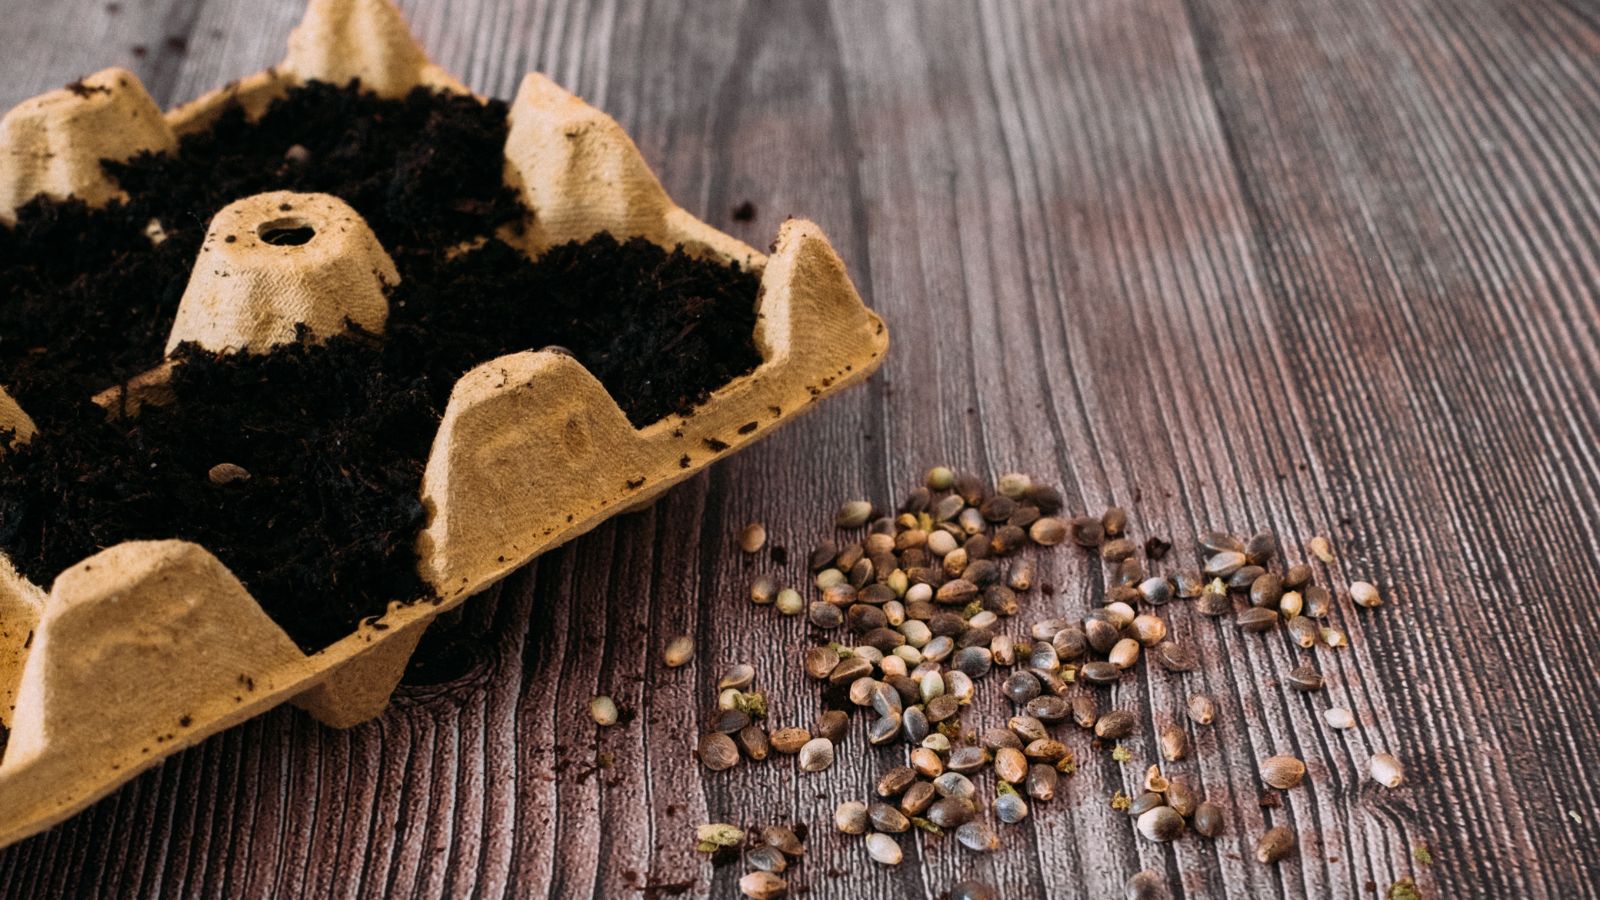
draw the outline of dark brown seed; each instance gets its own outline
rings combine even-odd
[[[251,473],[246,469],[236,464],[223,462],[212,466],[208,471],[208,480],[215,485],[227,485],[236,482],[248,481],[251,477]]]
[[[1280,618],[1275,610],[1261,608],[1251,608],[1240,612],[1237,618],[1237,625],[1244,631],[1255,633],[1261,633],[1275,629]]]
[[[713,771],[721,771],[730,768],[738,762],[740,757],[738,747],[729,736],[720,732],[713,732],[701,738],[698,749],[698,755],[702,764]]]
[[[792,755],[798,753],[801,747],[810,740],[811,736],[806,729],[798,727],[781,728],[771,734],[769,742],[773,750],[786,755]]]
[[[932,505],[932,493],[927,487],[919,486],[910,490],[900,504],[898,511],[905,513],[919,513],[928,511]]]
[[[749,724],[737,733],[737,741],[745,756],[753,760],[763,760],[768,757],[770,749],[770,742],[766,731],[758,724]]]
[[[1159,537],[1151,536],[1144,542],[1144,552],[1147,559],[1153,562],[1163,560],[1172,548],[1171,543]]]
[[[969,799],[945,798],[933,803],[926,811],[926,818],[940,828],[949,829],[957,827],[971,820],[975,814],[974,804]]]
[[[864,658],[856,656],[850,656],[841,659],[828,676],[828,681],[833,684],[841,684],[848,685],[860,678],[871,675],[874,668],[873,664]]]
[[[1115,575],[1115,583],[1120,586],[1135,586],[1144,580],[1145,576],[1143,568],[1137,558],[1129,558],[1118,564]]]
[[[948,770],[965,774],[971,774],[987,766],[991,760],[990,752],[979,746],[963,746],[952,749],[946,764]]]
[[[1086,632],[1078,626],[1067,626],[1054,633],[1051,639],[1051,645],[1055,651],[1060,661],[1072,661],[1081,658],[1087,651],[1089,644]]]
[[[1012,525],[1001,525],[996,529],[990,542],[990,546],[994,554],[1003,556],[1014,553],[1021,549],[1032,533],[1036,533],[1044,519],[1042,519],[1032,524],[1030,531],[1025,531],[1020,527]]]
[[[1024,708],[1025,714],[1046,723],[1055,723],[1065,720],[1071,713],[1070,703],[1063,698],[1052,695],[1043,695],[1027,702]]]
[[[1098,618],[1085,618],[1083,629],[1089,646],[1101,654],[1108,653],[1111,649],[1121,638],[1121,630],[1104,619]]]
[[[1261,864],[1273,864],[1285,858],[1295,849],[1296,839],[1294,832],[1286,826],[1277,826],[1265,832],[1257,842],[1255,850],[1255,857]]]
[[[824,540],[814,548],[809,558],[809,565],[812,572],[819,572],[831,566],[838,555],[838,546],[833,540]]]
[[[884,833],[902,833],[910,829],[910,822],[907,816],[894,807],[882,802],[875,802],[868,807],[868,817],[872,826],[876,831]]]
[[[884,583],[875,583],[866,585],[860,589],[857,599],[861,602],[875,606],[880,606],[890,601],[898,598],[895,589]]]
[[[865,551],[862,543],[856,542],[848,545],[841,549],[834,562],[834,567],[846,572],[850,572],[865,558]]]
[[[995,584],[1000,580],[1001,572],[999,564],[989,559],[979,559],[970,562],[964,572],[963,577],[981,589]]]
[[[1299,590],[1309,583],[1312,573],[1310,567],[1305,564],[1296,564],[1289,567],[1283,577],[1283,585],[1286,590]]]
[[[1203,592],[1195,602],[1195,609],[1203,615],[1214,617],[1220,617],[1232,611],[1233,603],[1226,593],[1218,593],[1207,590]]]
[[[824,601],[813,601],[808,608],[808,618],[811,623],[819,628],[828,629],[837,628],[843,624],[843,614],[839,607]]]
[[[1199,666],[1198,656],[1188,645],[1169,640],[1158,645],[1153,653],[1162,667],[1169,671],[1182,673],[1195,671]]]
[[[771,873],[781,873],[787,869],[788,862],[782,852],[772,846],[760,845],[746,853],[744,860],[757,871],[750,874]],[[758,886],[756,894],[752,894],[741,878],[741,889],[745,891],[746,896],[768,898],[781,897],[784,892],[775,885],[771,885],[773,892],[761,893],[762,888]]]
[[[1268,530],[1254,534],[1246,544],[1244,551],[1247,560],[1250,564],[1264,567],[1276,555],[1279,546],[1277,537],[1272,531]]]
[[[1331,594],[1326,588],[1319,585],[1309,585],[1302,591],[1304,603],[1304,614],[1314,618],[1326,618],[1331,611]]]
[[[1125,884],[1124,891],[1127,900],[1167,900],[1170,896],[1165,880],[1156,872],[1149,870],[1142,870],[1129,878]]]
[[[1097,707],[1094,697],[1087,695],[1079,695],[1071,699],[1072,716],[1076,724],[1083,728],[1093,728],[1098,718]]]
[[[1079,516],[1071,519],[1068,525],[1068,530],[1073,541],[1083,548],[1095,548],[1100,546],[1104,539],[1104,528],[1099,520],[1088,516]]]
[[[940,604],[948,606],[964,606],[978,597],[979,589],[977,585],[963,578],[950,581],[939,587],[935,594],[935,601]]]
[[[959,701],[953,695],[945,694],[934,698],[925,705],[924,713],[931,724],[937,724],[959,714]]]
[[[1252,606],[1277,610],[1283,593],[1283,578],[1275,573],[1264,573],[1259,576],[1250,584],[1250,602]]]
[[[1054,766],[1040,763],[1029,766],[1027,781],[1027,791],[1032,800],[1047,801],[1053,799],[1059,780],[1059,775]]]
[[[1165,800],[1162,794],[1150,791],[1146,791],[1133,798],[1127,810],[1128,814],[1135,818],[1152,809],[1165,805]]]
[[[1017,505],[1007,520],[1005,524],[1028,529],[1043,516],[1038,507],[1023,503]]]
[[[1003,692],[1012,703],[1019,704],[1025,704],[1039,696],[1041,692],[1040,682],[1035,676],[1026,671],[1016,671],[1007,677],[1002,686]]]
[[[1225,578],[1231,576],[1246,564],[1244,553],[1232,551],[1223,551],[1206,558],[1202,573],[1207,577],[1221,577]]]
[[[1133,556],[1136,552],[1136,548],[1130,540],[1123,538],[1118,538],[1106,542],[1101,548],[1101,556],[1103,561],[1110,563],[1119,563]]]
[[[931,782],[918,780],[907,787],[901,797],[898,805],[901,811],[909,816],[921,816],[937,798],[937,793]]]
[[[989,496],[989,489],[982,479],[970,473],[961,473],[955,478],[954,491],[970,506],[979,506]]]
[[[1023,745],[1020,739],[1009,729],[997,726],[987,729],[980,738],[980,744],[993,752],[1005,748],[1021,749]]]
[[[1079,674],[1084,680],[1094,684],[1106,685],[1117,682],[1120,678],[1123,670],[1111,663],[1103,661],[1092,661],[1083,664]]]
[[[1016,508],[1016,502],[1010,498],[1000,495],[995,495],[984,501],[979,507],[980,514],[987,521],[993,523],[1002,523],[1007,521]]]
[[[820,714],[816,720],[812,730],[816,737],[824,737],[835,743],[842,741],[848,728],[848,716],[843,710],[829,710]]]
[[[1105,603],[1122,602],[1131,606],[1136,605],[1143,601],[1143,596],[1136,584],[1115,584],[1108,587],[1105,596]]]
[[[1215,838],[1222,833],[1224,825],[1224,816],[1221,807],[1208,801],[1197,804],[1192,819],[1192,826],[1196,832],[1207,838]]]
[[[1247,592],[1254,583],[1256,579],[1265,574],[1265,570],[1260,566],[1246,565],[1228,576],[1226,583],[1229,590],[1235,592]]]
[[[1047,515],[1053,515],[1061,510],[1063,502],[1060,492],[1053,487],[1041,484],[1032,484],[1025,492],[1023,498],[1025,502],[1029,502],[1036,506]]]
[[[761,842],[782,852],[785,856],[793,858],[804,855],[804,845],[793,829],[782,825],[770,825],[761,829],[760,834]]]
[[[906,639],[903,633],[887,627],[878,627],[869,631],[860,638],[861,643],[874,648],[885,654],[889,654],[896,648],[905,644]]]
[[[1324,681],[1323,677],[1313,666],[1305,665],[1297,667],[1290,672],[1286,680],[1289,686],[1295,690],[1305,692],[1314,692],[1322,689]]]
[[[902,731],[907,742],[919,745],[930,732],[931,727],[922,709],[914,706],[904,709],[902,716]]]
[[[1236,537],[1225,532],[1217,531],[1212,531],[1201,535],[1197,541],[1197,550],[1202,557],[1208,557],[1225,552],[1236,552],[1242,554],[1246,545]]]
[[[1171,582],[1163,577],[1153,577],[1144,580],[1139,585],[1139,590],[1144,600],[1151,605],[1163,605],[1171,601],[1174,595],[1174,590]]]
[[[875,746],[889,743],[899,736],[901,731],[901,716],[897,711],[881,715],[870,723],[867,731],[869,743]]]
[[[1167,803],[1182,816],[1189,817],[1195,813],[1199,799],[1193,788],[1189,786],[1188,782],[1180,778],[1174,778],[1169,781],[1166,793]]]
[[[736,733],[751,723],[750,716],[746,713],[737,709],[721,710],[713,723],[713,730],[724,734],[731,735]]]
[[[1177,573],[1174,577],[1176,592],[1179,598],[1190,599],[1200,596],[1205,583],[1197,570],[1185,570]]]
[[[1286,627],[1297,646],[1308,649],[1316,645],[1319,635],[1319,629],[1314,620],[1305,616],[1298,616],[1287,621]]]
[[[879,778],[875,788],[876,792],[879,797],[887,798],[897,796],[901,794],[917,781],[917,773],[912,767],[903,765],[889,769]]]
[[[1296,787],[1303,781],[1306,771],[1305,763],[1291,755],[1276,755],[1263,760],[1260,767],[1261,780],[1272,788],[1287,790]]]
[[[1137,723],[1137,718],[1134,713],[1126,710],[1114,710],[1099,717],[1094,727],[1096,736],[1105,739],[1119,739],[1132,734]]]
[[[1020,605],[1015,592],[1009,587],[997,584],[984,588],[983,601],[983,608],[1000,616],[1007,617],[1013,616],[1020,612]]]
[[[1060,697],[1064,697],[1070,689],[1068,684],[1052,670],[1039,669],[1035,668],[1029,671],[1039,680],[1045,692]]]
[[[957,635],[956,646],[957,650],[974,649],[981,649],[987,658],[989,652],[987,647],[994,638],[994,632],[986,626],[969,626]],[[959,668],[958,664],[960,656],[959,652],[951,661],[951,666]]]
[[[808,675],[815,680],[823,680],[839,665],[840,656],[833,648],[825,646],[814,646],[807,649],[804,655],[804,668]]]
[[[881,628],[887,626],[887,617],[881,609],[871,605],[860,603],[855,603],[848,608],[846,614],[846,625],[853,634],[863,634],[876,628]]]
[[[1123,535],[1126,529],[1127,513],[1125,509],[1113,506],[1106,509],[1101,518],[1101,523],[1104,534],[1114,538]]]

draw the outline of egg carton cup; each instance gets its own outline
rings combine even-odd
[[[546,247],[607,232],[738,264],[761,275],[755,338],[763,361],[752,373],[727,383],[691,413],[635,429],[603,386],[571,356],[555,351],[518,352],[479,365],[455,383],[426,464],[421,497],[430,518],[418,546],[420,572],[437,594],[431,601],[396,602],[317,654],[304,654],[220,561],[200,545],[177,540],[126,542],[109,548],[61,572],[48,591],[28,581],[0,554],[0,721],[11,729],[0,765],[0,847],[59,823],[172,753],[287,701],[330,725],[347,728],[382,713],[423,631],[432,620],[541,554],[625,510],[641,507],[711,463],[758,440],[817,401],[867,377],[888,349],[885,326],[863,303],[822,231],[809,221],[791,219],[780,228],[770,257],[694,218],[672,202],[618,123],[539,74],[528,74],[511,105],[504,174],[535,214],[531,228],[507,236],[535,256]],[[388,0],[312,0],[282,62],[163,115],[133,73],[113,68],[19,105],[0,121],[0,221],[37,194],[103,204],[121,196],[99,161],[174,149],[180,136],[206,128],[232,102],[256,116],[296,84],[355,80],[384,96],[400,96],[419,85],[468,94],[464,85],[430,62]],[[293,339],[298,324],[322,340],[352,322],[381,331],[388,312],[384,292],[399,276],[360,215],[331,195],[275,193],[239,199],[214,217],[176,316],[168,350],[189,339],[215,351],[260,350]],[[169,362],[97,398],[111,414],[135,415],[143,404],[170,402]],[[0,389],[0,450],[38,437],[25,411]]]

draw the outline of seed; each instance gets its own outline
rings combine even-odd
[[[1329,626],[1320,629],[1320,636],[1324,643],[1331,647],[1336,648],[1348,645],[1348,639],[1345,633],[1336,627]]]
[[[949,468],[945,466],[935,466],[927,471],[925,478],[926,487],[932,491],[942,491],[949,490],[955,483],[955,473]]]
[[[803,600],[798,592],[791,588],[786,588],[779,591],[776,596],[775,603],[776,608],[779,613],[788,616],[798,615],[804,609],[805,605]]]
[[[1323,718],[1330,727],[1342,730],[1352,728],[1356,723],[1355,718],[1349,709],[1335,707],[1327,710],[1323,713]]]
[[[975,508],[961,509],[956,521],[966,535],[979,535],[986,529],[986,522],[980,512]]]
[[[251,476],[250,472],[244,468],[235,464],[225,462],[212,466],[208,472],[208,480],[215,485],[226,485],[236,482],[248,481]]]
[[[1053,763],[1067,756],[1071,752],[1062,742],[1049,738],[1042,738],[1029,743],[1023,751],[1025,757],[1030,760]]]
[[[1289,566],[1283,577],[1283,585],[1286,590],[1298,590],[1308,584],[1312,576],[1311,568],[1307,564],[1300,563]]]
[[[1124,890],[1127,900],[1166,900],[1170,896],[1164,879],[1155,872],[1148,870],[1144,870],[1136,873],[1127,880]]]
[[[1290,619],[1286,624],[1291,638],[1298,647],[1309,649],[1315,645],[1318,638],[1319,630],[1314,621],[1309,618],[1301,616]]]
[[[1255,633],[1262,633],[1273,629],[1278,625],[1279,617],[1275,610],[1257,607],[1252,607],[1239,613],[1236,620],[1238,627],[1246,632]]]
[[[994,767],[997,777],[1003,781],[1013,783],[1020,783],[1026,776],[1028,769],[1028,760],[1020,749],[1010,746],[1005,746],[994,750]],[[1009,736],[1009,732],[1002,732]]]
[[[1157,645],[1163,641],[1167,634],[1167,626],[1161,618],[1150,614],[1140,614],[1133,619],[1129,626],[1133,637],[1141,644],[1148,647]]]
[[[1136,664],[1140,653],[1140,643],[1133,638],[1123,638],[1116,643],[1108,654],[1108,662],[1120,669],[1127,669]]]
[[[911,707],[902,711],[901,724],[903,733],[906,740],[912,743],[919,743],[929,736],[930,724],[923,710],[917,707]]]
[[[837,586],[846,584],[848,577],[841,569],[829,567],[822,570],[814,576],[814,583],[817,588],[824,591]]]
[[[1108,603],[1098,611],[1091,612],[1090,616],[1102,617],[1120,631],[1130,626],[1136,615],[1134,610],[1130,604],[1120,601],[1113,601]]]
[[[1129,540],[1125,538],[1116,538],[1105,543],[1101,548],[1101,559],[1108,563],[1119,563],[1135,555],[1137,551],[1135,545]]]
[[[663,661],[666,666],[674,668],[679,667],[687,663],[693,656],[695,648],[694,641],[691,636],[683,635],[672,638],[665,646],[663,652]]]
[[[1298,758],[1288,755],[1278,755],[1270,757],[1263,761],[1260,768],[1262,780],[1271,787],[1279,789],[1290,789],[1300,785],[1306,772],[1306,765]]]
[[[1259,566],[1264,566],[1277,554],[1279,543],[1275,533],[1269,530],[1264,530],[1251,537],[1246,543],[1244,553],[1249,564]]]
[[[745,712],[736,708],[729,708],[719,713],[713,724],[713,730],[724,734],[733,735],[751,723],[751,717]]]
[[[1170,602],[1174,596],[1174,588],[1171,581],[1164,577],[1152,577],[1139,582],[1138,589],[1147,604],[1159,606]]]
[[[1275,573],[1264,573],[1254,579],[1250,586],[1250,601],[1252,606],[1276,609],[1283,595],[1283,578]]]
[[[848,834],[861,834],[866,831],[868,824],[868,813],[866,804],[856,801],[846,801],[839,804],[834,813],[834,822],[836,827],[840,832]]]
[[[1195,812],[1199,799],[1192,788],[1182,779],[1174,778],[1169,782],[1165,793],[1169,805],[1182,816],[1189,817]]]
[[[727,735],[720,732],[712,732],[701,738],[698,749],[698,755],[702,764],[713,771],[724,771],[739,762],[739,751],[733,740]]]
[[[1304,607],[1303,595],[1297,591],[1287,591],[1280,597],[1277,608],[1281,616],[1286,619],[1291,620],[1299,616]]]
[[[944,695],[935,698],[925,706],[924,713],[930,723],[937,724],[958,715],[960,703],[954,696]]]
[[[1137,828],[1147,839],[1157,842],[1169,842],[1177,838],[1182,832],[1185,826],[1183,817],[1170,807],[1162,805],[1144,812],[1137,819]]]
[[[1187,703],[1187,714],[1192,721],[1200,725],[1210,725],[1215,718],[1215,703],[1209,695],[1202,693],[1196,693],[1189,697]]]
[[[1120,638],[1120,629],[1103,618],[1086,618],[1083,623],[1083,629],[1089,646],[1098,653],[1108,653]]]
[[[781,873],[787,869],[788,863],[787,858],[777,848],[766,845],[761,845],[750,850],[745,857],[746,862],[754,868],[763,872],[768,872],[776,874]]]
[[[1092,661],[1083,664],[1079,673],[1083,679],[1091,683],[1103,685],[1115,683],[1120,679],[1122,669],[1109,662],[1101,661]]]
[[[927,542],[927,549],[936,557],[943,558],[958,549],[959,546],[954,536],[943,530],[938,530],[930,533]]]
[[[1255,580],[1267,573],[1263,567],[1251,565],[1246,565],[1227,577],[1226,586],[1230,592],[1248,592]]]
[[[960,798],[944,798],[933,802],[926,811],[926,818],[934,824],[945,829],[957,827],[971,820],[976,812],[974,804],[970,799]]]
[[[1034,645],[1033,650],[1029,655],[1028,663],[1031,668],[1036,670],[1053,671],[1059,667],[1060,659],[1051,643],[1040,642]]]
[[[1137,723],[1137,718],[1134,713],[1126,710],[1114,710],[1100,717],[1094,727],[1096,736],[1105,739],[1118,739],[1131,735]]]
[[[736,736],[736,741],[747,758],[758,761],[767,759],[770,749],[770,742],[766,731],[758,724],[752,723],[741,729]]]
[[[1076,724],[1083,728],[1093,728],[1098,718],[1095,699],[1091,696],[1081,694],[1072,698],[1071,703],[1072,716]]]
[[[902,860],[902,851],[898,843],[887,835],[880,833],[873,833],[866,836],[866,845],[869,856],[873,861],[889,866],[897,866]]]
[[[875,746],[886,744],[892,741],[900,734],[902,722],[900,713],[888,713],[881,716],[869,724],[867,732],[869,743]]]
[[[799,763],[801,770],[809,772],[819,772],[827,769],[834,763],[834,746],[832,741],[825,737],[814,738],[803,745],[799,753]]]
[[[1230,533],[1214,530],[1201,535],[1197,540],[1197,549],[1201,556],[1210,556],[1218,553],[1231,551],[1242,553],[1245,548],[1244,543]]]
[[[749,687],[753,682],[755,673],[752,666],[740,663],[732,666],[724,672],[718,683],[718,689],[725,689],[731,688],[741,690]]]
[[[1296,840],[1294,832],[1286,826],[1277,826],[1264,833],[1258,841],[1255,848],[1255,857],[1261,864],[1271,864],[1286,858],[1295,848]]]
[[[886,833],[903,833],[910,828],[910,819],[893,806],[882,802],[872,803],[868,810],[868,817],[872,826],[876,831]]]
[[[922,816],[937,799],[937,794],[931,782],[918,780],[908,786],[899,800],[899,809],[908,816]]]
[[[867,500],[850,500],[841,505],[835,516],[835,525],[840,528],[851,529],[865,525],[872,516],[874,506]]]
[[[762,829],[760,834],[761,840],[764,844],[776,848],[788,857],[798,857],[804,854],[804,845],[796,833],[789,827],[782,825],[770,825]]]
[[[1404,781],[1404,768],[1397,758],[1387,753],[1380,752],[1372,757],[1369,764],[1369,770],[1374,780],[1386,787],[1391,788],[1397,787]]]
[[[799,752],[810,739],[810,734],[806,729],[798,727],[788,727],[779,729],[771,734],[769,741],[771,748],[782,754],[791,755]]]
[[[1082,628],[1075,626],[1067,626],[1056,632],[1051,640],[1052,647],[1056,652],[1058,659],[1067,661],[1076,660],[1085,654],[1089,647],[1088,637]]]
[[[1028,796],[1037,801],[1048,802],[1054,798],[1060,775],[1054,766],[1040,763],[1029,766],[1026,786]]]
[[[592,717],[597,724],[603,726],[613,725],[618,721],[619,715],[616,705],[612,698],[603,695],[592,697],[589,706]]]
[[[1372,608],[1382,605],[1383,600],[1376,587],[1368,582],[1357,581],[1350,584],[1350,594],[1353,601],[1358,605],[1363,607]]]
[[[1206,559],[1202,572],[1209,577],[1227,577],[1232,575],[1245,565],[1246,560],[1243,553],[1234,551],[1222,551]]]
[[[1325,564],[1332,563],[1335,558],[1329,541],[1325,536],[1318,535],[1310,538],[1307,543],[1308,550],[1319,560]]]
[[[1221,807],[1208,801],[1203,801],[1195,808],[1192,820],[1192,824],[1195,831],[1205,837],[1214,838],[1222,833],[1224,825],[1224,815]]]
[[[1162,757],[1169,762],[1183,759],[1188,753],[1189,743],[1186,730],[1176,725],[1169,725],[1162,729],[1159,735],[1159,741]]]
[[[1032,480],[1028,475],[1020,473],[1008,473],[1001,476],[997,482],[997,491],[1002,496],[1014,500],[1020,499],[1025,496],[1032,485]]]
[[[758,522],[753,522],[743,527],[738,536],[738,545],[745,554],[753,554],[759,551],[766,543],[767,535],[764,525]]]
[[[1219,586],[1220,590],[1211,590],[1210,584],[1200,595],[1196,602],[1196,609],[1200,614],[1212,617],[1219,617],[1232,611],[1233,605],[1224,588],[1220,587],[1220,582],[1213,582]]]
[[[991,660],[994,665],[1003,666],[1010,666],[1016,662],[1015,641],[1010,634],[1000,634],[995,636],[990,645]]]
[[[1296,691],[1311,692],[1321,690],[1323,686],[1323,677],[1313,666],[1305,665],[1297,667],[1290,672],[1286,679],[1289,686]]]
[[[959,670],[951,670],[944,673],[946,695],[952,697],[961,705],[970,705],[975,692],[975,685],[972,678],[964,672]]]
[[[999,895],[994,888],[983,882],[969,879],[959,882],[952,887],[949,896],[949,900],[999,900]]]
[[[952,664],[956,670],[974,679],[982,677],[989,672],[993,664],[993,654],[989,648],[980,646],[970,646],[957,651],[952,660]]]
[[[752,582],[750,592],[752,602],[757,605],[767,605],[771,603],[777,590],[774,580],[767,576],[759,576]]]
[[[1070,703],[1062,697],[1051,695],[1043,695],[1028,701],[1025,705],[1024,710],[1027,715],[1045,723],[1055,723],[1065,720],[1071,713]]]
[[[960,774],[972,774],[987,766],[991,759],[989,752],[981,746],[965,746],[954,749],[950,754],[946,766],[950,771]]]
[[[979,821],[970,821],[956,828],[956,839],[965,847],[976,852],[991,852],[998,849],[1000,845],[999,838],[987,824]]]
[[[1324,587],[1317,585],[1309,585],[1304,589],[1303,594],[1305,600],[1304,609],[1305,615],[1316,618],[1325,618],[1331,611],[1332,598],[1330,592]]]
[[[783,879],[770,872],[758,870],[743,875],[738,882],[740,891],[751,900],[773,900],[785,896],[788,887]]]
[[[813,601],[808,608],[808,618],[811,623],[820,628],[831,629],[840,627],[843,623],[843,614],[837,606],[823,601]]]
[[[941,797],[968,800],[975,796],[976,788],[974,784],[965,774],[955,771],[948,771],[933,780],[934,787]]]
[[[1199,666],[1199,658],[1189,645],[1171,641],[1164,641],[1154,649],[1154,656],[1165,670],[1182,673],[1196,670]]]
[[[1021,741],[1028,742],[1047,738],[1049,735],[1043,722],[1030,715],[1011,717],[1008,721],[1007,726]]]
[[[1028,816],[1029,810],[1027,803],[1022,797],[1013,791],[1008,791],[999,795],[992,804],[997,820],[1007,824],[1015,824],[1020,822]]]
[[[833,685],[852,684],[858,680],[871,674],[873,670],[873,664],[858,656],[854,655],[841,659],[826,678]]]

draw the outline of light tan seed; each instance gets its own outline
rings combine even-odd
[[[1291,789],[1301,784],[1306,772],[1306,766],[1302,761],[1292,755],[1276,755],[1263,760],[1260,767],[1261,778],[1268,786],[1279,789]]]
[[[665,646],[663,652],[663,661],[665,665],[672,668],[681,667],[692,659],[695,649],[694,639],[686,634],[672,638]]]
[[[1132,638],[1123,638],[1114,645],[1108,655],[1108,661],[1118,668],[1124,670],[1128,669],[1137,663],[1140,653],[1140,643]]]
[[[1175,761],[1183,759],[1188,753],[1189,743],[1186,730],[1174,724],[1162,729],[1159,738],[1160,747],[1163,758],[1168,761]]]
[[[841,528],[857,528],[863,526],[871,518],[873,510],[872,504],[865,500],[851,500],[841,505],[835,516],[835,525]]]
[[[751,900],[776,900],[787,895],[787,883],[777,875],[770,872],[757,870],[743,875],[739,881],[739,890]]]
[[[601,695],[593,697],[590,702],[589,706],[592,717],[597,724],[603,726],[615,725],[620,715],[615,702],[608,696]]]
[[[740,549],[747,554],[753,554],[762,549],[766,542],[767,534],[764,525],[758,522],[753,522],[745,526],[740,532],[738,539]]]
[[[836,827],[840,832],[848,834],[864,834],[868,825],[868,810],[866,804],[856,801],[846,801],[839,804],[835,811],[834,822]]]
[[[1037,520],[1029,527],[1029,535],[1034,542],[1042,546],[1054,546],[1061,543],[1065,539],[1067,531],[1066,525],[1061,519],[1048,515]]]
[[[835,755],[833,742],[825,737],[818,737],[811,740],[801,747],[799,754],[799,763],[801,770],[809,772],[819,772],[829,768],[833,765]]]
[[[766,576],[760,576],[752,582],[750,592],[752,602],[757,605],[768,605],[772,603],[778,589],[773,579]]]
[[[1167,627],[1162,619],[1156,616],[1148,614],[1140,614],[1133,619],[1130,625],[1133,637],[1141,644],[1147,647],[1154,646],[1162,642],[1167,636]]]
[[[875,862],[888,866],[895,866],[901,863],[903,857],[901,847],[892,837],[879,833],[873,833],[866,836],[866,845],[869,856]]]
[[[779,613],[788,616],[796,616],[804,610],[805,604],[800,594],[792,588],[786,588],[779,591],[775,600],[775,607]]]
[[[1196,693],[1189,697],[1187,703],[1187,714],[1192,721],[1200,725],[1209,725],[1215,719],[1215,703],[1209,695],[1202,693]]]
[[[1326,564],[1334,561],[1335,557],[1328,539],[1320,535],[1311,537],[1307,544],[1308,549],[1317,559]]]
[[[226,485],[231,483],[248,481],[252,475],[245,469],[235,464],[224,462],[211,467],[208,472],[208,479],[215,485]]]
[[[1258,841],[1255,848],[1255,857],[1261,864],[1273,864],[1285,858],[1294,850],[1296,840],[1294,832],[1286,826],[1277,826],[1264,833]]]
[[[1356,723],[1355,718],[1349,709],[1341,708],[1330,708],[1323,713],[1323,718],[1330,727],[1342,730],[1352,728]]]
[[[1382,605],[1384,601],[1376,587],[1370,583],[1363,581],[1357,581],[1350,584],[1350,594],[1353,602],[1362,607],[1373,608]]]
[[[777,730],[770,735],[769,742],[772,748],[778,752],[787,755],[797,754],[811,738],[810,733],[803,727],[788,727]]]
[[[718,689],[736,689],[742,691],[753,683],[755,672],[753,667],[747,664],[740,663],[732,666],[727,669],[719,680]]]
[[[1390,788],[1398,787],[1404,780],[1404,768],[1397,758],[1387,753],[1380,752],[1372,757],[1369,764],[1369,771],[1375,781],[1384,786]]]

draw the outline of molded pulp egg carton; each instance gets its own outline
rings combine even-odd
[[[0,847],[42,830],[75,813],[162,758],[288,700],[333,726],[348,727],[382,713],[427,623],[530,560],[622,511],[640,506],[720,457],[749,445],[814,402],[868,376],[887,349],[887,330],[860,299],[824,234],[807,220],[785,222],[769,258],[676,207],[617,123],[539,74],[528,74],[511,106],[505,175],[535,214],[535,224],[518,239],[529,253],[605,231],[744,265],[762,276],[756,339],[764,361],[754,372],[724,385],[700,408],[635,430],[599,381],[568,355],[546,351],[513,353],[472,369],[455,385],[427,463],[421,492],[430,518],[419,545],[420,568],[439,602],[398,603],[321,652],[307,656],[270,620],[231,572],[202,546],[177,540],[127,542],[107,549],[61,573],[48,593],[25,579],[0,554],[0,718],[11,730],[0,766]],[[466,93],[465,87],[427,59],[388,0],[312,0],[282,63],[163,115],[132,73],[114,68],[22,104],[0,121],[0,220],[38,193],[104,203],[119,195],[98,162],[174,147],[179,136],[205,128],[232,101],[255,115],[296,84],[315,79],[342,84],[353,78],[389,97],[420,85]],[[378,330],[386,318],[385,287],[398,277],[389,258],[359,214],[332,196],[277,193],[239,199],[215,216],[177,314],[169,347],[190,339],[213,349],[263,348],[292,338],[297,322],[324,338],[350,320]],[[159,368],[114,391],[114,407],[135,415],[140,402],[160,402],[167,369]],[[25,411],[0,389],[0,425],[24,442],[35,435]],[[274,229],[310,227],[315,235],[301,246],[283,246],[260,239]]]

